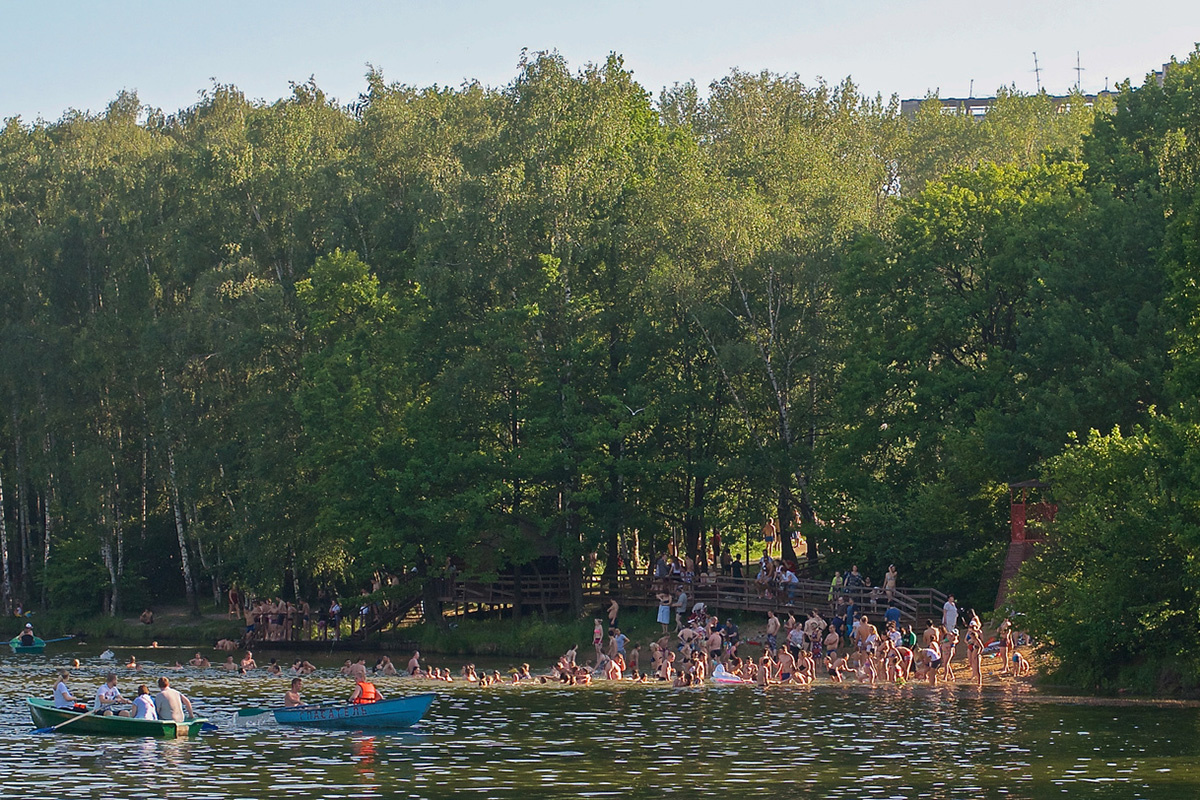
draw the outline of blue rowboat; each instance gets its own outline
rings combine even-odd
[[[272,710],[276,723],[286,725],[357,729],[365,728],[400,729],[410,727],[422,719],[436,697],[433,692],[386,699],[366,704],[312,705]]]

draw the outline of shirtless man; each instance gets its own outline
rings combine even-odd
[[[233,656],[228,656],[225,662],[220,666],[223,670],[232,672],[238,670],[238,666],[233,660]]]
[[[203,657],[200,652],[197,652],[193,658],[188,663],[192,666],[202,668],[207,668],[211,666],[209,660]]]
[[[615,598],[610,598],[609,605],[607,609],[607,614],[609,622],[609,629],[619,627],[618,623],[619,605]]]
[[[365,656],[352,663],[349,672],[350,677],[357,682],[367,682],[367,672],[365,664]]]
[[[235,641],[227,639],[221,639],[216,642],[215,649],[221,650],[227,652],[232,652],[237,649],[237,644]]]
[[[723,650],[723,641],[721,632],[712,627],[707,639],[706,644],[709,656],[715,661],[720,661]]]
[[[247,650],[239,665],[243,670],[248,671],[257,668],[257,665],[254,659],[251,651]]]
[[[767,611],[768,617],[766,632],[767,647],[772,655],[778,651],[777,637],[781,624],[773,611]]]
[[[284,695],[284,705],[287,709],[304,704],[301,697],[302,687],[302,679],[298,677],[292,679],[290,689]]]
[[[856,631],[857,644],[860,649],[868,653],[873,652],[878,641],[878,632],[877,627],[870,623],[867,615],[862,615],[857,626]]]
[[[420,656],[419,651],[415,651],[407,663],[406,670],[409,676],[417,675],[420,671]]]
[[[784,648],[779,651],[778,662],[778,673],[780,683],[789,683],[792,679],[793,675],[796,671],[796,661],[792,654],[788,648]]]
[[[675,659],[675,653],[668,651],[660,664],[658,672],[656,676],[661,680],[668,682],[672,682],[674,671],[673,666]]]
[[[830,625],[827,633],[823,642],[823,646],[825,654],[836,654],[840,644],[840,638],[835,625]]]

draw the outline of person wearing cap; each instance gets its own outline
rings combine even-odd
[[[29,647],[36,644],[36,640],[31,623],[26,623],[23,631],[20,635],[20,642],[21,646]]]

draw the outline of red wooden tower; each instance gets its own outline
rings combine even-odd
[[[1009,484],[1011,537],[1006,560],[1002,572],[995,607],[1000,608],[1005,600],[1010,580],[1015,577],[1022,563],[1031,556],[1037,543],[1045,539],[1049,524],[1053,522],[1058,509],[1057,505],[1049,500],[1049,484],[1034,480]]]

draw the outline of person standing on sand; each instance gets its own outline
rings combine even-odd
[[[620,607],[615,598],[610,598],[607,614],[609,622],[609,628],[613,629],[618,627],[618,616]]]
[[[670,595],[664,592],[659,592],[656,596],[658,602],[657,621],[662,625],[662,633],[667,634],[670,620]]]
[[[942,623],[945,629],[949,631],[956,629],[958,620],[959,614],[954,595],[950,594],[943,607]]]
[[[768,617],[766,632],[767,648],[772,655],[778,651],[777,636],[780,629],[780,622],[773,611],[767,611]]]
[[[983,683],[982,674],[982,661],[983,641],[979,622],[976,617],[969,622],[966,637],[968,660],[972,675],[977,687],[981,688]]]

